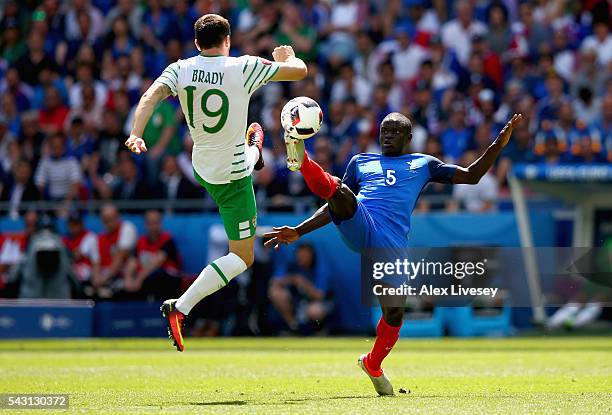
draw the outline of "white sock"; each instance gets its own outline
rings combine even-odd
[[[247,269],[245,262],[237,255],[230,253],[225,256],[220,257],[204,268],[198,277],[181,297],[176,301],[176,309],[182,313],[187,315],[196,304],[204,298],[217,291],[229,283],[229,281]]]
[[[567,304],[558,309],[549,319],[547,325],[550,328],[555,328],[560,326],[570,319],[571,319],[578,313],[581,308],[579,304],[575,303],[567,303]]]
[[[245,149],[246,153],[247,170],[250,175],[253,171],[255,165],[259,159],[259,149],[255,146],[250,146],[247,144]]]
[[[589,303],[585,305],[585,306],[575,317],[574,323],[574,327],[581,327],[590,323],[596,320],[603,311],[603,307],[598,303]]]

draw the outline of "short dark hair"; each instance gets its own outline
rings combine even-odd
[[[200,17],[194,24],[195,37],[201,49],[207,49],[220,46],[226,37],[231,34],[230,25],[227,19],[219,15],[213,14],[207,14]]]
[[[409,118],[405,116],[405,115],[398,112],[394,112],[387,114],[381,123],[381,124],[388,121],[394,121],[400,123],[401,127],[407,129],[410,134],[412,130],[412,124]]]

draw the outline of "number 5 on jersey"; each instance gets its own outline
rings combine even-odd
[[[386,171],[386,176],[385,181],[387,185],[394,185],[396,182],[395,170],[391,169],[387,170]]]
[[[201,98],[201,111],[207,116],[211,118],[219,117],[216,124],[208,126],[204,123],[202,126],[205,132],[212,134],[216,133],[221,130],[227,121],[229,109],[229,101],[227,95],[222,91],[218,89],[210,89],[205,91]],[[194,120],[194,92],[196,87],[192,85],[184,88],[187,96],[188,122],[191,127],[195,129]],[[221,102],[218,108],[214,110],[209,107],[210,103],[210,98],[214,96],[218,96]]]

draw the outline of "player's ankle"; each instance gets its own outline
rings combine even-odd
[[[376,377],[380,377],[383,373],[382,369],[379,365],[376,369],[372,367],[371,368],[370,353],[368,353],[364,359],[363,361],[366,369],[371,376]]]

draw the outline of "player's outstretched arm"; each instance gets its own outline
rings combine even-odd
[[[520,123],[522,119],[522,114],[515,114],[499,133],[496,139],[478,159],[468,167],[459,167],[458,165],[452,178],[452,183],[457,184],[476,184],[486,173],[491,167],[503,149],[509,141],[514,127]]]
[[[295,53],[292,47],[287,45],[283,45],[275,48],[272,54],[274,61],[279,63],[279,68],[275,75],[269,80],[274,81],[297,81],[306,77],[308,71],[305,63],[299,58],[295,56]]]
[[[144,130],[157,104],[167,97],[171,94],[170,88],[166,85],[159,82],[154,82],[142,96],[135,110],[134,121],[130,136],[125,144],[131,151],[137,154],[148,151],[147,150],[143,137]]]
[[[296,227],[285,226],[279,227],[274,227],[272,231],[264,234],[263,237],[268,240],[264,244],[267,248],[272,246],[277,250],[281,245],[293,243],[303,235],[309,233],[326,225],[332,222],[327,203],[320,208],[310,217]]]

